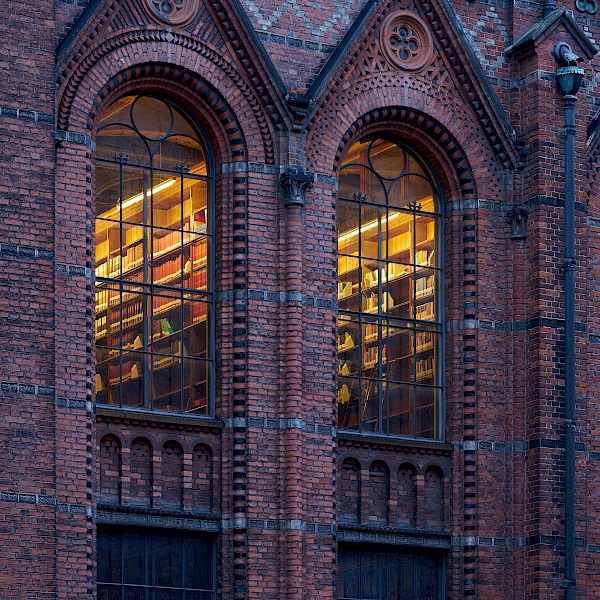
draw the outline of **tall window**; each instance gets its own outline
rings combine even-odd
[[[383,139],[375,139],[355,144],[348,152],[340,171],[338,213],[338,391],[339,427],[343,429],[420,438],[439,438],[441,434],[441,339],[440,288],[441,276],[439,204],[434,183],[419,159],[401,144]]]
[[[215,600],[214,560],[213,541],[198,534],[176,534],[166,531],[126,528],[100,528],[98,534],[98,568],[97,572],[98,600]]]
[[[442,600],[442,558],[438,555],[430,552],[361,550],[339,549],[338,584],[337,593],[339,600]]]
[[[193,126],[183,114],[168,102],[149,96],[127,96],[113,103],[104,113],[97,136],[96,173],[96,397],[99,404],[198,414],[208,414],[212,368],[211,326],[212,298],[211,255],[211,180],[205,151]]]

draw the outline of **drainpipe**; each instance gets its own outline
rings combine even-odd
[[[565,147],[565,259],[564,265],[565,293],[565,449],[565,575],[563,585],[566,600],[574,600],[576,583],[575,570],[575,449],[576,429],[575,342],[575,232],[574,208],[575,202],[575,109],[576,95],[582,82],[584,69],[576,65],[583,59],[574,54],[568,44],[559,41],[554,50],[555,58],[560,66],[557,70],[557,79],[565,103],[564,126]]]

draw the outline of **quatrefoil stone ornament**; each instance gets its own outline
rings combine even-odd
[[[144,5],[147,11],[153,20],[161,24],[167,25],[171,27],[181,27],[187,24],[196,16],[199,5],[199,0],[144,0]]]
[[[400,10],[389,15],[383,23],[380,36],[381,48],[387,60],[395,67],[403,70],[416,71],[430,64],[433,53],[433,41],[429,30],[425,23],[415,14],[406,10]]]

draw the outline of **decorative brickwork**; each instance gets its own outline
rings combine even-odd
[[[89,0],[33,0],[0,7],[1,62],[0,127],[0,449],[0,599],[94,600],[98,570],[96,533],[120,530],[154,539],[197,539],[214,553],[215,566],[203,564],[208,585],[198,592],[211,600],[338,600],[349,563],[382,555],[388,566],[401,555],[429,572],[424,581],[445,586],[434,599],[565,599],[565,540],[564,171],[563,100],[556,84],[555,44],[565,42],[584,59],[585,79],[575,109],[576,422],[576,598],[600,600],[599,464],[600,224],[600,94],[599,59],[590,40],[600,39],[594,2],[573,3],[542,16],[542,4],[520,0],[382,0],[271,2],[267,0]],[[141,94],[164,98],[188,115],[206,147],[215,210],[212,330],[215,372],[206,415],[95,405],[95,281],[96,143],[98,122],[121,97]],[[337,259],[338,175],[348,151],[356,142],[375,138],[399,141],[423,158],[435,183],[443,229],[436,252],[444,273],[439,359],[444,374],[438,441],[348,430],[337,420]],[[107,244],[114,258],[127,253],[119,230]],[[123,233],[137,225],[124,219]]]
[[[122,475],[121,464],[121,446],[117,437],[110,435],[106,435],[100,440],[99,459],[100,489],[99,498],[102,503],[116,504],[120,504],[121,496],[121,479]]]
[[[405,463],[400,466],[398,473],[397,502],[398,510],[398,524],[401,526],[415,527],[417,522],[416,520],[417,512],[417,496],[416,473],[414,467],[410,464]]]
[[[138,437],[131,445],[130,454],[130,502],[131,506],[150,507],[152,504],[153,474],[153,451],[148,441]]]
[[[203,445],[199,445],[194,448],[192,458],[192,511],[200,513],[208,513],[212,512],[213,500],[213,479],[212,456],[209,448]]]
[[[361,489],[360,488],[360,467],[357,461],[353,459],[347,459],[343,461],[338,478],[339,520],[342,523],[355,524],[360,524]]]
[[[162,508],[169,509],[181,510],[183,503],[183,451],[180,445],[175,442],[166,442],[163,447],[161,458],[161,504]]]

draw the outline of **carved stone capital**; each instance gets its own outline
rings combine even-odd
[[[306,190],[313,188],[314,176],[308,173],[302,169],[297,167],[290,167],[285,172],[280,175],[279,181],[285,193],[284,200],[284,205],[297,205],[304,206],[305,200]]]

